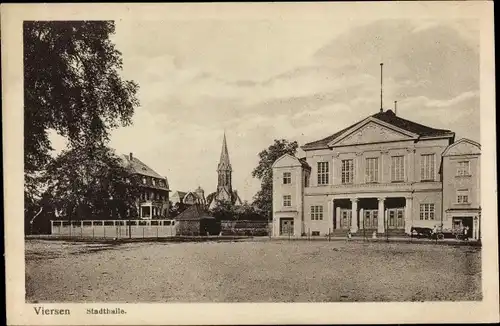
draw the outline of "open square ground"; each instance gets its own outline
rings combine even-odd
[[[170,243],[148,242],[121,244],[94,244],[57,241],[27,240],[26,245],[26,302],[224,302],[285,302],[398,301],[481,300],[481,250],[473,247],[429,244],[349,242],[343,241],[259,241],[184,243]]]

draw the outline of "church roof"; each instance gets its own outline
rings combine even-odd
[[[233,190],[231,194],[231,203],[234,205],[240,205],[242,202],[241,198],[240,198],[238,193],[237,190]],[[217,194],[216,192],[212,192],[206,197],[207,201],[207,204],[210,206],[215,199]]]
[[[218,170],[231,170],[231,166],[230,162],[229,155],[227,147],[226,136],[224,132],[224,134],[222,146],[219,164],[218,166]]]
[[[450,130],[433,128],[399,117],[391,110],[386,110],[369,116],[399,128],[418,135],[421,137],[444,136],[452,133]],[[305,150],[320,147],[325,147],[336,138],[365,119],[363,119],[327,137],[313,142],[307,143],[301,148]]]

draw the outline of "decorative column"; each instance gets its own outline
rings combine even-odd
[[[327,217],[329,231],[332,232],[334,227],[334,223],[333,201],[331,198],[328,198],[328,219]],[[326,229],[325,232],[326,234]]]
[[[359,229],[364,229],[364,210],[362,207],[359,211]]]
[[[352,198],[354,199],[351,199],[352,206],[351,219],[351,233],[356,233],[358,229],[357,222],[357,216],[358,212],[357,207],[358,199],[356,198]]]
[[[410,234],[411,232],[411,228],[413,225],[412,203],[412,199],[413,199],[411,196],[407,196],[406,198],[405,213],[405,232],[406,234]]]
[[[380,233],[384,233],[385,229],[384,225],[385,217],[385,209],[384,204],[385,198],[381,197],[383,198],[378,198],[378,215],[377,219],[378,223],[378,228],[377,232]]]
[[[340,207],[337,206],[335,210],[335,227],[336,229],[340,229],[340,217],[341,219],[340,212]]]

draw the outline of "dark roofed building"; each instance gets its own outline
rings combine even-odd
[[[197,204],[206,205],[206,199],[204,194],[204,190],[199,186],[196,190],[187,192],[179,191],[174,192],[170,198],[172,205],[181,204],[188,205],[192,205]]]
[[[207,210],[205,205],[199,204],[194,204],[178,215],[175,219],[177,221],[176,226],[176,235],[188,235],[192,236],[197,235],[214,235],[220,233],[220,226],[214,217],[210,216]]]
[[[169,193],[170,191],[167,177],[162,176],[130,153],[129,155],[121,155],[122,163],[133,175],[137,176],[142,191],[139,197],[136,201],[137,213],[138,217],[145,219],[159,219],[168,217]]]

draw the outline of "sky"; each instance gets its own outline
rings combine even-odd
[[[396,20],[358,21],[340,18],[336,20],[225,20],[116,21],[116,33],[112,38],[123,57],[123,78],[139,83],[138,97],[141,103],[134,114],[133,125],[113,130],[110,145],[119,153],[133,153],[138,158],[169,180],[171,190],[190,191],[201,185],[206,194],[215,191],[217,182],[217,165],[225,131],[233,173],[233,186],[244,200],[251,201],[260,186],[260,181],[251,177],[251,173],[258,163],[258,153],[278,139],[296,140],[300,145],[326,137],[351,124],[377,112],[380,107],[380,63],[384,62],[384,108],[391,109],[398,100],[397,116],[426,125],[456,131],[456,139],[465,137],[479,142],[479,29],[477,20]]]

